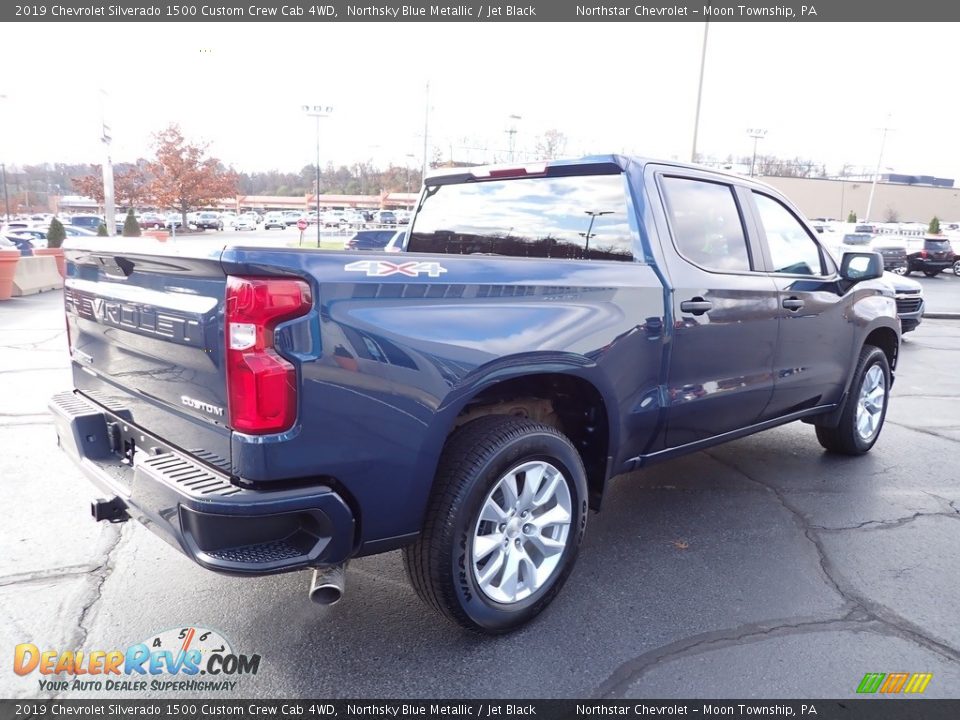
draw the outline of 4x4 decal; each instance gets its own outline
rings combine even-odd
[[[363,272],[369,277],[384,277],[397,274],[413,277],[426,273],[430,278],[437,278],[448,270],[435,261],[431,262],[410,261],[398,263],[381,260],[367,260],[363,261],[357,261],[344,265],[344,271]]]

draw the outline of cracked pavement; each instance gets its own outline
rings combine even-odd
[[[17,642],[59,649],[121,649],[166,629],[196,625],[220,630],[237,651],[262,655],[260,674],[242,679],[234,694],[243,697],[555,697],[640,698],[851,697],[865,672],[933,672],[926,697],[957,697],[960,686],[960,486],[954,461],[960,450],[959,322],[927,321],[905,339],[886,426],[876,449],[861,459],[823,454],[809,425],[794,424],[618,478],[611,485],[602,514],[592,514],[577,566],[560,596],[539,620],[510,637],[471,637],[436,617],[417,600],[405,579],[398,553],[361,559],[350,564],[345,600],[331,608],[317,608],[306,598],[306,572],[248,580],[214,575],[192,564],[138,524],[94,524],[87,507],[96,492],[59,451],[45,407],[48,396],[70,386],[59,292],[0,303],[0,491],[10,507],[1,528],[0,568],[0,650],[9,658]],[[14,676],[8,663],[0,672],[0,697],[41,697],[36,678]],[[109,696],[75,690],[65,697]]]

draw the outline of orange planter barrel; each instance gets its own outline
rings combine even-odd
[[[20,251],[15,249],[2,249],[0,252],[0,300],[5,300],[11,298],[13,291],[13,282],[16,266],[20,258]]]

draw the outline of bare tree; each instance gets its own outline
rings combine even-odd
[[[548,160],[556,159],[564,154],[566,150],[567,140],[566,136],[558,130],[554,129],[548,129],[542,136],[538,136],[535,147],[535,155],[537,159]]]

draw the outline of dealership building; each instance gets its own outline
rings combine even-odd
[[[960,220],[960,189],[954,187],[954,180],[929,176],[881,175],[876,185],[869,220],[876,222],[907,222],[928,223],[934,216],[947,221]],[[845,220],[852,210],[860,220],[866,218],[867,205],[870,201],[872,180],[829,179],[786,177],[763,177],[758,179],[778,189],[793,201],[807,217]]]

